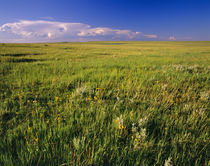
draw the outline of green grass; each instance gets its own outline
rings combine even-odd
[[[168,164],[184,166],[202,165],[206,166],[210,164],[209,110],[210,90],[210,42],[88,42],[86,43],[55,43],[33,44],[0,44],[0,165],[98,165],[161,165]]]

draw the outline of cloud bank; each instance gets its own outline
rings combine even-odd
[[[98,27],[94,28],[87,24],[80,23],[62,22],[50,21],[38,20],[34,21],[26,20],[19,20],[21,21],[11,23],[7,23],[1,26],[0,27],[0,42],[48,42],[71,41],[94,41],[99,40],[97,41],[104,40],[132,40],[149,39],[153,39],[157,38],[157,35],[153,34],[146,35],[141,32],[136,32],[129,30],[114,29],[106,27]]]

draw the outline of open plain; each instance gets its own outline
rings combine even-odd
[[[188,166],[193,165],[206,166],[210,164],[209,126],[210,64],[210,42],[177,42],[88,42],[24,44],[0,44],[0,165],[137,165],[164,165],[168,164]]]

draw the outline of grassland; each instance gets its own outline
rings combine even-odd
[[[0,165],[12,166],[23,165],[134,165],[167,165],[187,166],[200,165],[205,166],[210,165],[209,109],[210,81],[210,42],[89,42],[85,43],[54,43],[32,44],[0,44]]]

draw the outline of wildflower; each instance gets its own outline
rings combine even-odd
[[[87,87],[85,86],[83,87],[77,88],[76,91],[75,95],[78,96],[83,96],[83,97],[87,95]]]
[[[200,94],[200,98],[205,101],[208,101],[209,99],[209,93],[207,92],[201,92]]]
[[[165,128],[165,135],[167,135],[168,128]]]
[[[104,90],[104,88],[96,88],[96,90]]]
[[[37,102],[37,100],[34,100],[33,103],[36,104]]]
[[[87,98],[89,99],[87,100],[91,101],[92,100],[91,96]]]
[[[146,122],[147,121],[147,117],[145,117],[138,120],[138,125],[139,127],[143,126]]]
[[[188,111],[190,109],[190,105],[189,104],[185,104],[184,106],[184,110]]]
[[[119,118],[118,116],[116,120],[117,124],[124,126],[123,125],[123,119],[121,114]]]
[[[185,69],[186,68],[182,65],[173,65],[173,69],[174,67],[176,71],[184,71]]]
[[[171,157],[169,157],[166,161],[165,159],[165,163],[164,166],[172,166],[172,164]]]
[[[167,88],[168,84],[164,84],[162,87],[163,91],[164,90]]]
[[[205,113],[206,110],[203,108],[199,108],[201,109],[198,109],[193,112],[193,114],[197,114],[201,116]]]
[[[58,101],[59,97],[56,96],[55,99],[56,103]]]
[[[134,137],[134,136],[132,135],[131,137],[133,141]]]
[[[135,133],[137,132],[137,129],[134,122],[132,125],[132,132]]]
[[[122,125],[119,125],[119,129],[125,129],[126,127]]]
[[[38,136],[35,140],[35,142],[39,143],[38,142]]]
[[[62,118],[60,118],[60,114],[57,115],[57,119],[58,121]]]
[[[131,139],[134,139],[134,149],[138,149],[141,148],[143,143],[144,143],[146,136],[146,129],[141,129],[141,131],[139,132],[133,133],[136,135],[131,137],[133,138]]]
[[[146,136],[146,129],[144,129],[146,128],[142,129],[140,135],[141,133],[141,137],[143,140]]]
[[[95,96],[94,95],[94,100],[98,100],[99,99]]]
[[[140,132],[136,132],[136,135],[135,136],[137,140],[142,141],[146,138],[146,129],[141,129],[141,131]]]
[[[119,129],[122,129],[121,125],[119,125]]]
[[[22,95],[20,94],[18,94],[19,99],[22,99]]]

